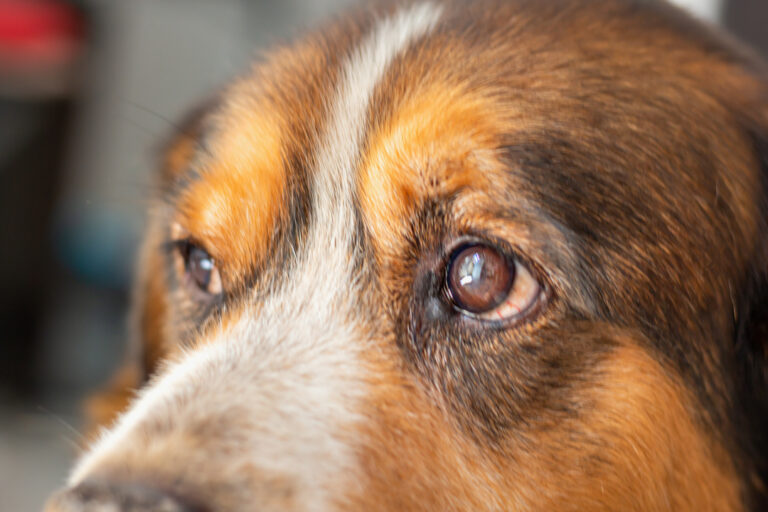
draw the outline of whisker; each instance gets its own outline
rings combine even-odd
[[[71,424],[59,415],[50,410],[43,406],[37,405],[37,410],[56,420],[56,422],[63,426],[70,432],[76,436],[76,439],[64,439],[69,442],[74,444],[76,448],[80,447],[77,441],[84,442],[87,438]]]
[[[166,123],[170,127],[177,131],[181,131],[182,127],[177,123],[165,116],[151,109],[132,100],[123,97],[120,101],[138,110],[148,114]]]

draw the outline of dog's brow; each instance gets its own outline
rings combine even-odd
[[[316,217],[314,232],[319,239],[314,243],[310,242],[310,247],[326,248],[331,240],[346,241],[337,247],[346,247],[354,231],[354,214],[352,202],[355,181],[354,172],[365,130],[368,106],[376,85],[384,74],[391,60],[414,40],[432,28],[439,18],[441,9],[429,3],[422,3],[400,12],[396,16],[381,23],[366,42],[357,48],[342,70],[341,79],[330,111],[328,124],[317,150],[313,212]],[[343,260],[348,258],[344,253]]]

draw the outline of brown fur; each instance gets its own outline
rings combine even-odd
[[[437,28],[395,59],[373,94],[355,185],[359,212],[357,269],[363,293],[355,300],[357,318],[365,327],[363,420],[337,435],[353,447],[360,470],[333,501],[341,510],[758,510],[766,504],[766,342],[768,274],[768,71],[746,51],[664,5],[623,0],[519,0],[448,4]],[[314,144],[322,131],[326,105],[345,55],[371,27],[371,17],[363,13],[338,22],[292,48],[280,50],[222,94],[215,107],[174,143],[167,156],[162,201],[154,211],[137,278],[136,351],[108,393],[90,405],[96,424],[108,424],[150,374],[162,374],[160,360],[180,358],[180,346],[195,351],[249,310],[249,297],[268,296],[306,232]],[[238,510],[268,495],[270,509],[295,510],[297,492],[287,475],[266,473],[241,460],[237,434],[249,428],[238,413],[205,419],[191,429],[165,418],[144,426],[143,439],[159,439],[147,449],[125,445],[98,465],[100,479],[149,482],[191,502],[218,510]],[[451,245],[466,235],[494,241],[517,256],[543,284],[544,300],[530,320],[511,326],[482,326],[441,303],[440,287]],[[182,283],[183,261],[158,249],[170,237],[190,238],[208,249],[218,265],[226,293],[204,307]]]

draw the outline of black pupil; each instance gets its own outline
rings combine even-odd
[[[214,268],[214,264],[213,260],[205,250],[195,246],[190,246],[188,250],[187,261],[187,270],[189,274],[195,282],[202,290],[206,291],[210,283],[212,272]]]
[[[455,304],[461,309],[474,313],[481,313],[489,311],[500,305],[507,297],[514,280],[514,269],[503,255],[493,248],[485,245],[473,245],[459,250],[453,259],[448,273],[447,280],[450,295]]]

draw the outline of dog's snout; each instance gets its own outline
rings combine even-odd
[[[46,506],[45,512],[201,512],[205,509],[184,504],[180,500],[152,487],[133,483],[118,484],[106,482],[85,482],[73,488],[63,490],[53,496]]]

